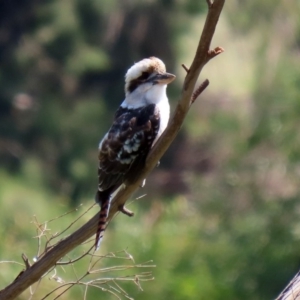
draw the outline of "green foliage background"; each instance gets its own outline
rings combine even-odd
[[[224,46],[225,53],[211,61],[204,71],[203,78],[209,78],[211,83],[208,89],[193,107],[178,138],[163,158],[160,166],[148,177],[146,187],[136,195],[147,195],[129,206],[137,213],[133,219],[120,215],[114,219],[107,230],[101,253],[125,249],[132,254],[137,262],[152,260],[157,267],[152,271],[156,280],[144,283],[142,292],[132,283],[122,285],[134,299],[272,299],[280,292],[299,268],[300,214],[299,196],[300,158],[300,36],[299,3],[295,1],[245,1],[231,0],[226,3],[212,46]],[[164,60],[169,71],[177,74],[177,80],[169,87],[168,94],[174,108],[186,72],[180,67],[181,63],[190,64],[202,30],[206,9],[206,0],[181,1],[175,0],[145,1],[103,1],[89,0],[17,1],[2,2],[0,13],[0,236],[0,260],[5,261],[19,261],[23,251],[32,262],[37,250],[36,231],[32,221],[35,215],[41,222],[52,219],[83,203],[86,209],[92,204],[97,182],[97,144],[108,128],[115,110],[124,97],[123,88],[124,74],[133,62],[149,56],[157,56]],[[13,280],[23,268],[17,264],[2,262],[0,266],[1,289]],[[57,220],[50,227],[55,232],[66,227],[82,212],[78,211]],[[43,281],[33,299],[40,299],[60,283]],[[90,288],[87,299],[115,299],[110,293]],[[61,299],[83,299],[83,288],[78,287],[63,295]],[[73,275],[60,269],[60,276],[67,281]],[[76,266],[79,273],[86,271],[86,265],[82,263]],[[105,260],[103,266],[114,265],[115,261]],[[29,292],[25,292],[20,299],[29,299]],[[82,220],[86,221],[96,210]]]

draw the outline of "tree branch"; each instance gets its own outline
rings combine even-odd
[[[225,0],[217,0],[213,1],[207,1],[208,5],[208,13],[204,27],[193,62],[187,73],[183,86],[181,98],[175,110],[174,115],[164,133],[151,151],[146,161],[146,165],[137,181],[127,186],[123,189],[112,199],[112,203],[109,215],[109,221],[119,211],[127,211],[124,207],[125,203],[132,194],[141,184],[143,180],[156,165],[159,160],[169,147],[180,129],[191,104],[193,92],[200,73],[205,64],[212,58],[224,50],[221,48],[217,48],[211,51],[209,50],[212,38],[214,34],[217,23],[224,4]],[[0,292],[0,300],[7,300],[14,299],[31,285],[37,281],[64,256],[73,249],[88,239],[96,233],[98,218],[98,213],[93,218],[72,234],[66,238],[62,240],[41,257],[38,261],[21,273],[17,279]]]
[[[300,270],[282,292],[276,299],[277,300],[294,300],[299,299],[300,293]]]

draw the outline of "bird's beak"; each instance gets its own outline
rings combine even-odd
[[[168,84],[172,82],[176,77],[176,76],[170,73],[163,73],[161,74],[157,74],[153,79],[154,84]]]

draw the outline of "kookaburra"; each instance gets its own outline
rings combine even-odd
[[[107,217],[109,212],[111,195],[120,187],[134,181],[139,175],[144,166],[148,153],[165,129],[169,119],[170,109],[166,91],[167,84],[171,83],[175,79],[175,75],[166,72],[165,64],[159,59],[155,57],[151,57],[142,60],[134,64],[127,72],[125,78],[125,99],[115,114],[113,123],[109,130],[100,142],[98,155],[99,161],[98,176],[99,180],[98,189],[96,196],[96,201],[101,206],[95,247],[98,249],[106,227]]]

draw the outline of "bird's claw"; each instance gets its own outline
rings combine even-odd
[[[119,211],[126,215],[130,217],[134,216],[134,213],[128,209],[123,205],[120,205],[118,208]]]

